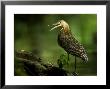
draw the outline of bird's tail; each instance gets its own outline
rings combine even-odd
[[[88,58],[86,54],[84,54],[83,57],[84,62],[87,63],[88,62]]]

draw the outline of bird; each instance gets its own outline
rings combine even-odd
[[[52,24],[53,27],[49,30],[51,31],[55,29],[58,29],[58,37],[57,41],[59,46],[63,48],[67,53],[68,57],[68,62],[69,60],[69,55],[71,55],[75,56],[75,63],[74,61],[75,65],[74,63],[75,67],[74,73],[77,75],[76,70],[76,57],[82,58],[81,59],[85,62],[89,61],[88,60],[87,52],[86,51],[81,43],[77,40],[76,39],[74,35],[72,35],[72,33],[68,23],[67,22],[63,20],[60,20],[58,21],[54,24]]]

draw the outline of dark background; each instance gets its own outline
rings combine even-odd
[[[57,61],[62,54],[64,54],[65,59],[67,59],[67,55],[65,51],[57,44],[57,34],[58,36],[57,30],[49,31],[51,28],[47,26],[50,25],[62,19],[66,21],[69,25],[72,32],[77,40],[81,43],[82,43],[87,52],[89,60],[88,63],[85,64],[80,58],[77,58],[77,71],[80,77],[81,76],[92,76],[97,75],[97,15],[95,14],[15,14],[14,17],[14,42],[15,50],[25,50],[30,51],[42,58],[45,63],[51,63],[56,66],[58,66],[57,63]],[[17,76],[23,75],[27,75],[23,68],[21,63],[19,63],[15,58],[15,75],[19,75]],[[74,57],[70,55],[70,59],[69,64],[64,66],[64,69],[68,70],[71,74],[72,71],[74,71]]]

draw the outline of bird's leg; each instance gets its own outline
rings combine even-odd
[[[74,69],[73,75],[76,76],[78,75],[76,71],[76,55],[75,58],[75,63],[74,67],[75,65],[75,71]]]
[[[68,55],[68,62],[69,60],[69,53],[67,53]]]
[[[69,53],[67,53],[68,57],[67,63],[68,65],[69,57]]]
[[[76,71],[76,55],[75,57],[75,73]]]

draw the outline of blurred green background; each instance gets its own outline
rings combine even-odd
[[[58,66],[57,61],[63,53],[64,54],[66,59],[67,55],[65,51],[58,45],[57,40],[57,34],[58,36],[57,30],[49,31],[51,28],[47,25],[50,25],[62,19],[66,21],[69,25],[71,30],[75,37],[79,42],[83,44],[84,48],[86,49],[89,60],[87,63],[85,63],[79,58],[77,58],[77,72],[79,76],[96,76],[97,74],[97,15],[95,14],[15,14],[14,17],[14,42],[15,50],[23,50],[30,51],[37,55],[46,63],[51,63],[56,66]],[[19,76],[23,76],[27,75],[22,66],[22,63],[19,63],[15,57],[14,71],[15,75]],[[65,65],[64,68],[65,69],[69,71],[70,73],[74,71],[74,56],[70,56],[70,58],[69,65]]]

